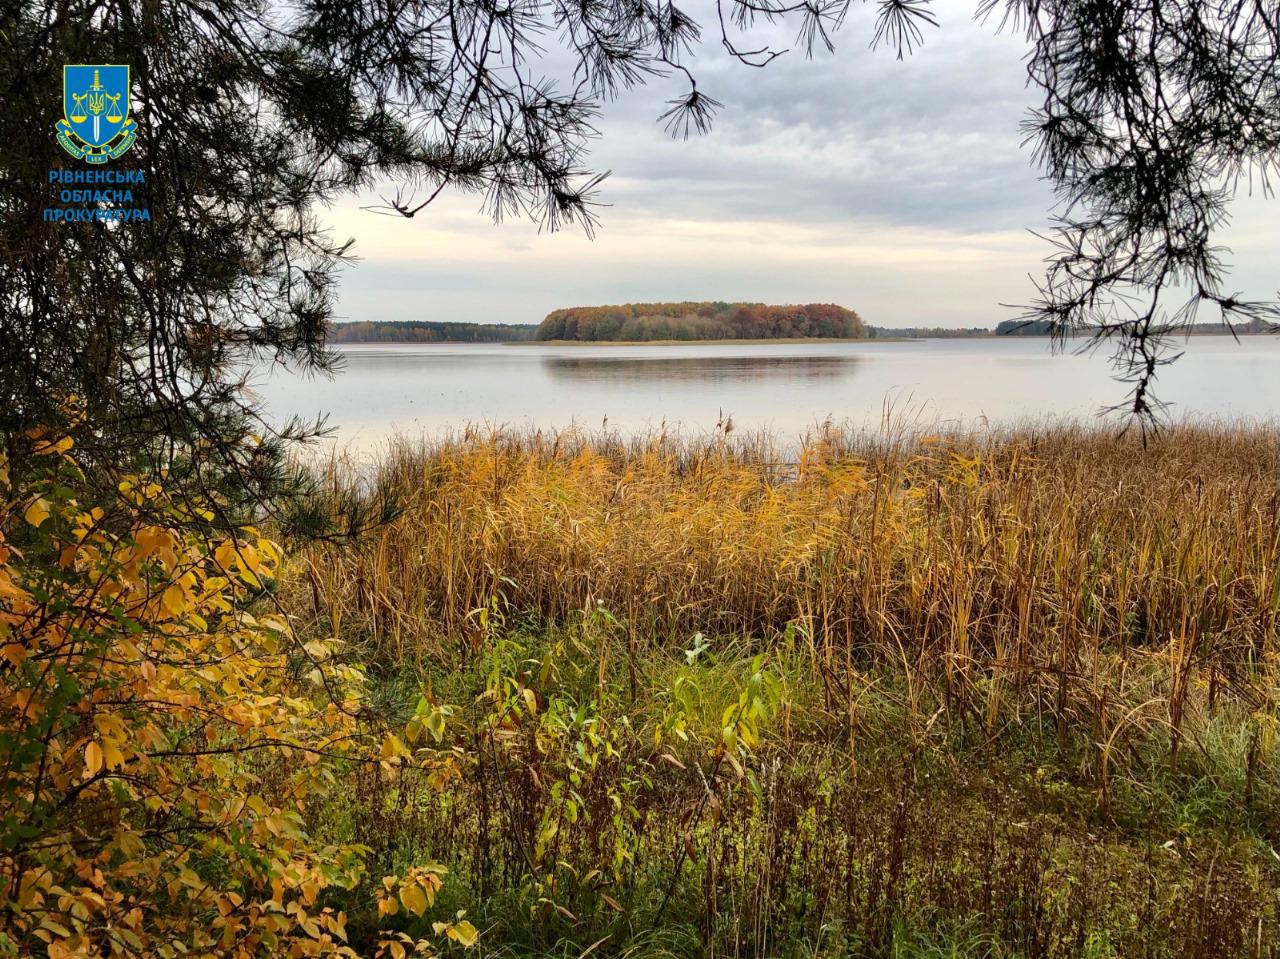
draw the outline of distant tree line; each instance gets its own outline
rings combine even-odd
[[[1165,332],[1170,335],[1221,335],[1234,333],[1244,335],[1268,333],[1274,331],[1273,325],[1261,319],[1256,319],[1245,322],[1234,323],[1229,326],[1221,322],[1203,323],[1184,323],[1171,325]],[[1057,332],[1052,326],[1051,321],[1031,321],[1014,319],[1000,322],[995,329],[995,336],[1048,336]]]
[[[932,339],[978,337],[992,336],[992,330],[985,327],[958,328],[920,327],[898,328],[889,328],[870,326],[868,330],[868,337],[873,339],[880,338],[925,338]]]
[[[995,336],[1048,336],[1053,332],[1050,321],[1032,321],[1017,319],[1012,319],[999,322],[995,329]]]
[[[867,335],[865,326],[856,312],[834,304],[818,304],[773,306],[763,304],[714,302],[647,303],[561,309],[552,312],[540,324],[536,335],[538,340],[604,341],[708,340],[804,338],[862,338]]]
[[[1051,332],[1046,321],[1005,320],[992,329],[984,327],[957,328],[923,327],[890,328],[864,325],[856,312],[832,305],[778,306],[718,303],[645,304],[563,309],[551,313],[541,324],[490,324],[435,321],[368,321],[331,324],[327,340],[332,343],[492,343],[542,340],[627,341],[801,338],[938,339],[1000,336],[1048,336]],[[1195,334],[1222,334],[1232,332],[1220,323],[1203,323],[1180,327],[1179,332]],[[1236,334],[1269,333],[1268,325],[1260,321],[1234,325]]]
[[[334,323],[329,327],[328,339],[330,343],[385,342],[435,343],[452,342],[477,343],[525,341],[534,340],[538,327],[531,324],[489,324],[435,321],[366,321],[361,322]]]
[[[435,321],[369,321],[332,324],[327,339],[332,343],[480,343],[527,342],[536,340],[621,341],[800,338],[937,339],[1001,336],[1048,336],[1052,332],[1044,321],[1005,320],[992,329],[985,327],[954,328],[920,327],[890,328],[864,325],[855,312],[831,305],[769,307],[752,304],[638,304],[615,307],[576,308],[553,311],[542,324],[490,324]],[[1178,332],[1196,334],[1226,334],[1232,331],[1218,322],[1182,326]],[[1265,322],[1235,324],[1234,333],[1245,334],[1270,332]],[[721,308],[708,317],[699,311],[708,308]]]

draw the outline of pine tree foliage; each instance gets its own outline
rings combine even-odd
[[[1280,169],[1280,5],[1241,0],[983,0],[980,14],[1001,16],[1006,27],[1022,31],[1029,42],[1028,79],[1043,99],[1024,125],[1037,162],[1055,188],[1059,202],[1047,271],[1025,319],[1046,322],[1057,337],[1085,333],[1091,345],[1113,343],[1115,368],[1132,387],[1124,408],[1145,428],[1158,420],[1164,405],[1151,393],[1158,370],[1175,358],[1176,335],[1201,319],[1275,329],[1280,310],[1275,301],[1250,299],[1230,288],[1224,249],[1214,244],[1215,233],[1229,221],[1229,201],[1243,190],[1270,192],[1271,179]]]

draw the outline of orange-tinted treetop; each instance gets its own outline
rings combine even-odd
[[[860,338],[867,335],[861,319],[856,312],[834,304],[772,305],[716,302],[646,303],[560,309],[552,312],[541,323],[537,335],[540,340],[602,341],[607,340],[640,341],[665,340],[811,338]]]

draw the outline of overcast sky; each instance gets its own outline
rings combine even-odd
[[[1024,41],[972,20],[973,0],[935,0],[941,28],[929,33],[924,48],[900,63],[890,50],[869,51],[874,8],[857,3],[836,38],[835,55],[790,53],[759,71],[731,61],[712,36],[713,25],[702,16],[708,38],[694,67],[701,88],[724,104],[709,135],[673,142],[654,119],[681,89],[674,80],[634,91],[606,108],[592,156],[593,168],[613,171],[603,188],[602,227],[592,241],[575,229],[548,235],[527,222],[493,224],[478,211],[478,197],[446,196],[411,221],[366,212],[355,198],[330,212],[335,232],[355,238],[360,263],[344,273],[339,315],[352,320],[414,319],[533,323],[557,307],[655,300],[740,300],[776,303],[835,302],[858,310],[867,322],[883,326],[989,326],[1014,314],[998,304],[1026,301],[1047,246],[1027,231],[1043,227],[1052,199],[1020,144],[1019,124],[1035,95],[1025,88]],[[1264,299],[1277,291],[1275,201],[1244,197],[1222,242],[1232,248],[1233,288]]]

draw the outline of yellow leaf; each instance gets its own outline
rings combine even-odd
[[[384,738],[381,748],[381,760],[391,760],[398,757],[408,755],[408,751],[401,741],[395,736],[391,734],[387,734]]]
[[[257,539],[258,548],[265,559],[274,565],[278,565],[281,559],[281,552],[279,547],[273,542],[264,538]]]
[[[242,543],[239,548],[239,555],[242,568],[249,572],[257,574],[261,567],[261,562],[259,553],[257,549],[247,543]]]
[[[64,453],[73,447],[73,439],[68,436],[61,439],[56,442],[46,441],[40,441],[33,450],[35,455],[52,455]]]
[[[179,585],[173,584],[166,589],[163,595],[163,602],[166,609],[173,615],[178,615],[186,608],[187,600],[185,593]]]
[[[39,497],[30,504],[25,512],[25,519],[33,526],[38,527],[47,519],[50,514],[50,508],[49,504],[43,497]]]
[[[102,749],[96,741],[90,741],[85,748],[84,754],[85,770],[85,778],[89,778],[97,774],[99,770],[103,767],[104,758]]]
[[[218,565],[224,568],[224,570],[230,570],[236,563],[236,544],[228,540],[214,550],[214,560],[218,561]]]
[[[422,915],[427,909],[429,904],[426,894],[420,886],[415,883],[402,886],[399,893],[399,897],[406,909],[418,916]]]
[[[478,931],[472,923],[465,919],[451,925],[447,933],[450,938],[458,942],[468,949],[478,941]]]

